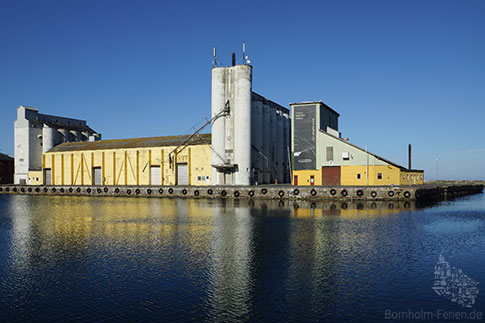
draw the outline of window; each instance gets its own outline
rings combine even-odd
[[[326,147],[326,160],[329,161],[333,161],[334,157],[333,159],[333,147]]]
[[[382,173],[378,173],[377,175],[377,179],[382,179]]]
[[[350,159],[350,155],[349,152],[342,152],[342,159],[344,160],[348,160]]]
[[[357,180],[360,180],[361,179],[361,175],[359,172],[357,175]]]

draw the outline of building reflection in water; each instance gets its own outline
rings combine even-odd
[[[230,200],[66,197],[58,196],[12,196],[10,206],[13,227],[8,261],[11,269],[17,273],[10,280],[11,285],[22,285],[26,275],[35,280],[47,268],[55,268],[63,263],[76,264],[76,269],[87,276],[91,270],[98,276],[103,266],[103,275],[111,276],[114,269],[119,272],[128,271],[130,276],[137,275],[140,285],[148,280],[159,289],[152,292],[153,301],[167,298],[173,290],[182,289],[186,292],[197,286],[206,295],[194,304],[194,311],[203,309],[214,320],[224,321],[250,317],[262,302],[268,310],[268,320],[277,310],[292,311],[291,306],[306,306],[305,311],[320,315],[337,311],[343,299],[355,299],[354,293],[369,295],[369,284],[358,279],[368,271],[377,270],[374,266],[363,267],[356,274],[354,262],[348,255],[378,258],[380,230],[384,230],[376,219],[415,210],[416,206],[411,202],[322,202],[262,200]],[[287,304],[285,309],[278,308],[282,303]],[[348,289],[349,281],[355,286]],[[396,240],[400,239],[396,230]]]

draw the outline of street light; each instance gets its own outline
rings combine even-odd
[[[436,181],[438,181],[438,158],[436,158]]]

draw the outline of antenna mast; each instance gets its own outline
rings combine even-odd
[[[217,67],[218,63],[217,62],[216,47],[214,44],[213,51],[213,67]]]

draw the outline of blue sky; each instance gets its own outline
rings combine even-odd
[[[220,62],[229,66],[232,51],[241,57],[241,42],[245,41],[253,69],[253,91],[287,107],[289,102],[322,100],[341,114],[339,129],[351,142],[407,167],[407,144],[413,145],[413,168],[424,169],[426,179],[435,179],[437,159],[439,179],[485,179],[485,1],[252,1],[42,1],[0,0],[0,152],[13,154],[13,123],[18,105],[34,106],[42,113],[85,119],[92,128],[102,133],[104,139],[155,136],[188,133],[210,114],[210,76],[212,48],[216,44]]]

